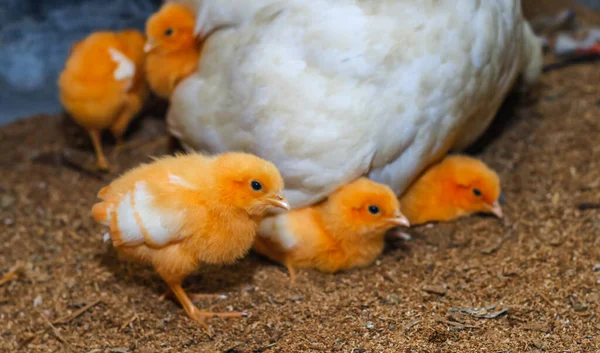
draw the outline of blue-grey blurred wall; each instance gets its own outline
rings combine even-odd
[[[0,125],[38,113],[54,113],[62,111],[57,97],[56,82],[59,73],[62,69],[71,45],[92,32],[103,29],[115,30],[130,28],[144,29],[146,18],[160,6],[162,0],[0,0]]]
[[[580,3],[596,10],[600,10],[600,0],[578,0],[579,4]]]

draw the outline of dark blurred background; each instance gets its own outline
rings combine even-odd
[[[90,33],[102,29],[115,30],[129,28],[144,29],[146,18],[160,6],[162,0],[0,0],[0,125],[41,112],[48,113],[55,113],[61,110],[57,97],[56,82],[59,73],[62,69],[71,44],[81,39]]]
[[[93,31],[104,29],[114,30],[134,27],[143,30],[146,18],[160,6],[163,0],[0,0],[0,125],[41,112],[54,113],[61,111],[56,92],[56,81],[58,74],[62,68],[71,44],[81,39]],[[581,3],[600,10],[600,0],[577,0]]]

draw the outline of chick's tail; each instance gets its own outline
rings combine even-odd
[[[105,202],[100,202],[95,204],[92,208],[92,216],[96,222],[109,226],[110,224],[110,220],[111,220],[109,208],[107,203]]]
[[[109,202],[105,201],[108,194],[110,190],[110,186],[106,186],[101,188],[97,194],[97,197],[104,201],[96,203],[92,208],[92,216],[96,222],[106,225],[110,225],[110,206]]]
[[[103,201],[95,204],[92,208],[92,216],[95,221],[99,223],[110,227],[110,231],[107,238],[107,235],[104,236],[104,240],[107,241],[109,236],[113,243],[115,247],[123,244],[123,239],[122,239],[115,212],[114,212],[113,207],[109,202]]]

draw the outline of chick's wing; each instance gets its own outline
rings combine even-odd
[[[111,236],[114,246],[126,245],[132,246],[144,243],[150,246],[159,247],[181,240],[191,233],[185,231],[186,220],[192,217],[196,222],[206,217],[206,209],[201,205],[194,204],[188,205],[184,204],[186,198],[178,198],[177,194],[183,186],[178,185],[177,177],[169,175],[168,178],[173,179],[171,183],[161,183],[145,180],[137,180],[127,186],[117,184],[107,186],[100,191],[98,196],[104,200],[93,207],[92,213],[96,220],[110,227]]]

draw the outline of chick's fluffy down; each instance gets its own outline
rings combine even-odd
[[[486,128],[519,75],[523,73],[526,83],[535,80],[541,69],[541,47],[522,16],[520,0],[481,1],[471,0],[375,0],[371,1],[297,0],[274,1],[270,0],[180,0],[195,10],[201,34],[222,25],[233,25],[214,32],[205,44],[197,73],[182,82],[175,91],[168,117],[171,132],[188,148],[218,152],[238,150],[256,154],[275,163],[285,179],[286,195],[294,208],[306,206],[320,200],[337,188],[363,175],[388,185],[399,195],[426,166],[440,158],[451,149],[462,149],[476,139]]]

